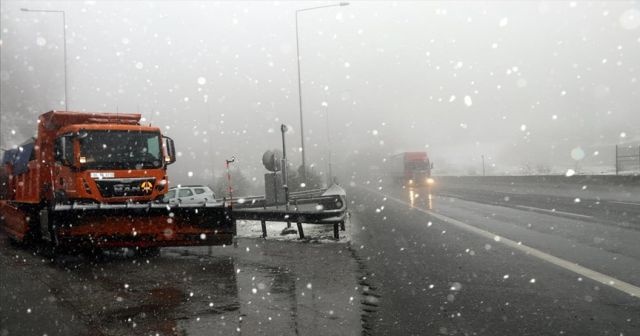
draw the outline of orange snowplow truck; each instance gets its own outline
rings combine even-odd
[[[166,246],[205,245],[231,244],[235,233],[235,224],[227,210],[221,204],[183,205],[170,205],[162,203],[163,196],[168,190],[167,166],[175,161],[175,150],[173,140],[162,135],[158,127],[140,125],[141,114],[103,113],[86,113],[59,111],[52,111],[39,116],[37,136],[14,149],[5,151],[0,170],[0,223],[11,239],[21,242],[47,241],[55,247],[74,248],[82,247],[101,248],[132,247],[141,250]]]

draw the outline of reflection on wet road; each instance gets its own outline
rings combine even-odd
[[[276,242],[248,239],[240,240],[239,247],[214,248],[211,255],[208,248],[167,248],[156,259],[135,258],[119,253],[112,253],[96,260],[90,257],[63,257],[51,262],[27,249],[11,246],[3,238],[0,247],[0,261],[3,271],[0,277],[0,318],[2,335],[32,334],[63,335],[191,335],[268,334],[291,335],[322,330],[323,334],[360,334],[360,304],[355,262],[345,244],[310,244],[290,242]]]
[[[412,208],[417,207],[426,209],[430,210],[433,209],[433,197],[431,188],[427,186],[428,187],[414,187],[404,188],[407,194],[407,198],[408,202]]]

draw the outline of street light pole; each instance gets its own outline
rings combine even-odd
[[[328,104],[325,110],[326,124],[327,141],[328,149],[328,167],[329,173],[328,182],[328,186],[332,185],[334,181],[333,177],[332,168],[332,151],[330,133],[329,113],[328,108]]]
[[[302,167],[301,176],[302,174],[302,180],[306,182],[306,157],[304,139],[304,133],[302,93],[301,84],[300,58],[299,37],[298,20],[298,16],[300,12],[307,11],[324,8],[342,6],[346,6],[350,4],[347,2],[340,2],[342,3],[320,6],[315,7],[300,9],[295,11],[295,18],[296,40],[297,64],[298,83],[299,99],[300,129],[301,139],[301,145]]]
[[[64,66],[64,91],[65,111],[68,111],[68,82],[67,59],[67,53],[66,30],[66,15],[65,11],[59,10],[47,10],[35,9],[21,8],[21,11],[28,12],[32,12],[55,13],[62,13],[63,33],[63,44]]]

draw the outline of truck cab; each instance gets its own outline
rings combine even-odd
[[[158,128],[149,126],[129,125],[75,124],[61,128],[57,133],[54,148],[54,178],[53,182],[55,197],[58,202],[66,202],[71,199],[77,202],[117,203],[128,202],[146,202],[160,199],[167,190],[168,184],[166,173],[166,166],[174,161],[172,140],[162,136]]]

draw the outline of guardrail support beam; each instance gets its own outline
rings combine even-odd
[[[297,226],[299,234],[300,239],[304,239],[305,238],[302,226],[302,224],[299,220],[297,223]]]
[[[264,238],[268,237],[267,236],[266,221],[263,219],[262,221],[261,219],[262,236]]]

